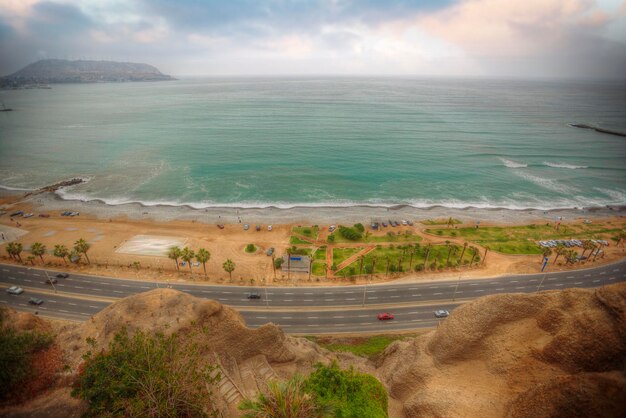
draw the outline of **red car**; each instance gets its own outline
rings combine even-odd
[[[377,316],[378,320],[393,320],[394,318],[394,314],[392,313],[379,313]]]

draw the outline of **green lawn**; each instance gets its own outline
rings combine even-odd
[[[500,227],[483,227],[477,228],[473,227],[453,229],[445,228],[427,229],[426,232],[443,237],[456,237],[477,243],[483,246],[489,246],[491,250],[507,254],[541,254],[541,247],[534,241],[554,239],[597,239],[606,234],[612,234],[622,231],[622,229],[608,226],[601,223],[588,225],[562,225],[557,232],[552,224],[534,224],[522,226]]]
[[[314,260],[321,261],[326,261],[326,251],[327,247],[325,246],[321,246],[316,249],[316,251],[313,256]]]
[[[295,236],[291,236],[290,239],[290,244],[293,245],[311,245],[311,243],[307,241],[305,241]]]
[[[363,249],[362,247],[358,247],[354,248],[333,248],[333,264],[338,265],[345,260]]]
[[[399,234],[394,231],[389,231],[384,235],[380,236],[371,234],[366,236],[364,235],[362,239],[358,240],[349,240],[344,237],[337,231],[336,231],[329,235],[334,236],[334,243],[373,243],[402,242],[419,242],[423,239],[421,236],[410,233],[401,233]]]
[[[318,238],[319,232],[319,228],[316,224],[315,226],[305,226],[293,227],[292,230],[295,233],[315,240]]]
[[[325,263],[320,261],[314,261],[312,265],[312,275],[317,276],[325,276]]]
[[[379,335],[375,336],[362,338],[351,338],[353,339],[343,338],[333,339],[329,338],[307,337],[306,338],[316,343],[322,347],[334,352],[349,352],[364,357],[371,358],[381,353],[393,342],[397,340],[401,340],[414,337],[416,335]]]
[[[364,259],[363,266],[363,274],[371,272],[372,265],[376,274],[382,274],[387,273],[387,261],[389,261],[389,272],[394,273],[392,272],[415,270],[416,266],[420,269],[424,269],[426,251],[424,247],[419,246],[411,261],[410,252],[416,248],[408,245],[399,245],[392,247],[379,247],[367,254]],[[435,269],[442,269],[446,268],[446,262],[448,254],[448,246],[444,245],[436,245],[431,247],[426,266],[426,270]],[[460,262],[460,257],[463,252],[463,246],[453,246],[449,258],[450,267],[456,267]],[[336,273],[341,276],[359,275],[360,261],[356,261],[340,271]],[[468,248],[463,255],[463,264],[469,264],[471,260],[472,255]],[[482,254],[479,254],[474,260],[475,263],[479,261]]]

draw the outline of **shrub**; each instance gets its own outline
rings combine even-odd
[[[353,228],[361,233],[363,233],[365,230],[364,226],[361,223],[357,223],[353,225]]]
[[[423,271],[423,267],[424,268],[422,264],[417,264],[414,269],[416,271],[414,272],[419,272]]]
[[[281,257],[274,259],[274,265],[276,269],[280,269],[283,263],[284,263],[284,259]]]
[[[84,362],[72,392],[73,396],[86,400],[89,404],[84,416],[207,416],[213,409],[212,393],[208,386],[219,380],[219,376],[213,377],[214,366],[205,365],[204,358],[197,345],[193,343],[193,335],[186,336],[184,340],[178,338],[175,333],[168,337],[159,332],[154,336],[138,331],[130,338],[125,328],[116,334],[107,351],[94,354],[90,351],[83,356]],[[93,349],[95,345],[93,339],[88,341]]]
[[[333,243],[335,241],[335,237],[334,235],[330,235],[327,237],[327,241],[330,243]]]
[[[345,226],[339,226],[339,233],[345,238],[349,240],[355,241],[361,239],[362,237],[362,233],[357,230],[353,228],[343,227]]]
[[[256,252],[257,249],[255,245],[250,243],[251,244],[247,244],[245,248],[245,252],[249,253],[253,253]]]
[[[336,362],[332,362],[328,367],[318,363],[315,367],[317,369],[308,377],[305,383],[305,390],[315,395],[321,404],[329,404],[334,406],[334,413],[329,416],[347,418],[357,418],[366,417],[370,418],[387,417],[388,395],[382,384],[373,376],[358,372],[351,368],[347,370],[341,370]]]

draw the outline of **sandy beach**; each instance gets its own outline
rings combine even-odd
[[[605,220],[624,225],[624,207],[552,210],[551,211],[467,208],[463,209],[436,207],[422,209],[404,206],[391,208],[358,206],[354,207],[296,207],[287,209],[271,208],[218,208],[196,209],[188,207],[160,206],[145,207],[138,204],[108,205],[97,201],[85,202],[64,200],[52,192],[37,193],[26,196],[23,191],[1,191],[0,204],[6,213],[0,218],[0,226],[7,242],[15,239],[23,244],[25,257],[32,242],[43,242],[50,252],[54,245],[61,244],[71,247],[76,240],[83,238],[92,244],[89,253],[91,264],[67,265],[60,259],[47,254],[45,261],[50,268],[72,269],[88,273],[119,277],[169,281],[198,281],[251,285],[266,284],[289,285],[328,285],[361,282],[337,277],[328,279],[320,277],[309,280],[307,274],[290,274],[280,271],[274,276],[271,260],[264,252],[272,246],[279,257],[288,249],[293,226],[320,224],[322,232],[314,247],[324,245],[328,225],[334,224],[407,219],[415,221],[414,227],[400,227],[396,231],[409,231],[422,237],[422,243],[443,244],[445,239],[427,235],[420,220],[454,217],[467,226],[482,225],[510,225],[534,222],[552,222],[560,216],[563,223]],[[540,271],[536,256],[508,255],[492,252],[487,263],[468,269],[450,269],[439,272],[411,273],[378,277],[377,281],[400,280],[433,280],[463,277],[487,277],[510,273],[531,273]],[[167,245],[188,246],[193,249],[206,248],[211,254],[205,278],[202,266],[193,265],[191,275],[187,265],[178,272],[175,263],[162,254]],[[231,281],[221,266],[226,259],[232,259],[237,265]],[[10,213],[18,210],[35,213],[34,217],[9,219]],[[604,263],[623,256],[623,249],[611,248]],[[243,248],[251,242],[258,248],[254,254],[247,254]],[[63,211],[81,212],[77,217],[61,217]],[[142,240],[148,240],[148,249],[142,249]],[[250,230],[243,231],[243,223],[251,224]],[[253,230],[256,224],[263,225],[261,232]],[[4,261],[10,261],[3,249],[1,255]],[[49,214],[50,218],[41,218],[38,214]],[[225,224],[224,229],[219,229],[215,224]],[[462,244],[461,240],[449,239],[454,243]],[[266,230],[269,224],[273,225],[272,231]],[[38,258],[35,265],[42,264]]]

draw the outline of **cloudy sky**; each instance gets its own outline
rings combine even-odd
[[[302,75],[307,74],[376,75],[619,78],[626,78],[626,0],[308,0],[0,0],[0,74],[8,74],[40,58],[100,59],[149,63],[172,75]]]

